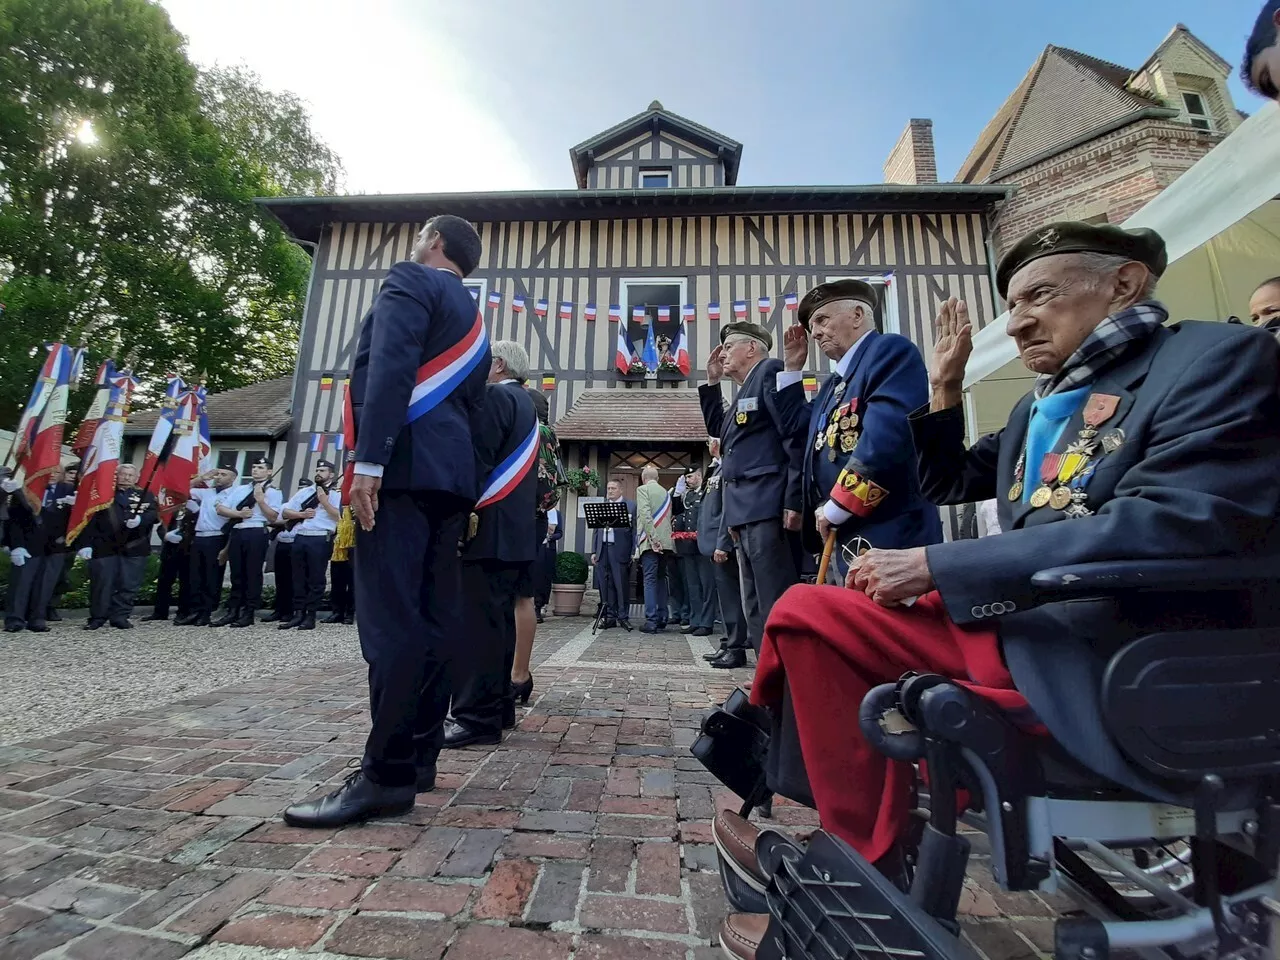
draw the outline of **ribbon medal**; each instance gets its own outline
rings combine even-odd
[[[1032,492],[1029,502],[1032,507],[1038,509],[1050,503],[1052,495],[1051,485],[1056,481],[1063,454],[1049,453],[1044,456],[1040,470],[1041,484]]]

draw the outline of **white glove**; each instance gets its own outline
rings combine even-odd
[[[680,476],[675,484],[674,495],[681,496],[686,492],[687,488],[686,478],[684,476]]]
[[[77,497],[73,494],[60,498],[56,501],[58,505],[66,507],[73,506]]]
[[[133,516],[126,521],[125,526],[130,529],[134,529],[138,527],[141,521],[141,516]]]
[[[164,540],[169,543],[177,544],[182,542],[182,533],[176,529],[165,534]]]
[[[77,551],[77,556],[82,559],[87,560],[92,559],[92,547],[86,547]]]
[[[11,551],[11,561],[14,566],[23,566],[26,559],[30,557],[29,552],[24,548],[17,548]]]
[[[12,493],[19,489],[22,484],[17,480],[12,478],[8,478],[0,482],[0,490],[7,494]]]

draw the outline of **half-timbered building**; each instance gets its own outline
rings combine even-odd
[[[484,251],[480,267],[469,280],[492,339],[515,339],[530,351],[533,386],[547,390],[568,467],[588,467],[633,487],[644,464],[653,463],[668,476],[705,457],[705,437],[695,389],[722,324],[733,321],[735,304],[773,331],[778,355],[794,298],[827,279],[854,276],[869,280],[880,294],[876,320],[882,329],[908,335],[928,356],[935,307],[952,294],[967,299],[980,326],[997,315],[989,254],[989,220],[1005,188],[987,185],[892,183],[857,186],[742,186],[737,181],[743,145],[652,103],[649,109],[570,149],[576,190],[287,198],[261,201],[312,252],[314,263],[293,390],[287,483],[322,455],[332,458],[341,424],[342,380],[351,362],[358,327],[389,267],[409,255],[414,236],[428,217],[445,212],[466,217],[478,227]],[[638,353],[649,331],[672,338],[683,322],[693,371],[625,376],[615,367],[619,332]],[[587,541],[572,495],[567,505],[566,548],[581,549]],[[815,352],[811,360],[815,378],[826,374],[828,363]]]

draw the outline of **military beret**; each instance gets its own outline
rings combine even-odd
[[[772,350],[773,344],[773,337],[763,326],[749,321],[735,321],[722,327],[720,331],[720,341],[722,346],[730,335],[736,334],[752,338],[764,344],[767,350]]]
[[[331,470],[335,469],[334,465],[332,462],[325,459],[321,459],[316,462],[316,468],[328,468]]]
[[[1123,257],[1145,264],[1158,279],[1165,271],[1168,261],[1165,242],[1159,234],[1147,228],[1128,229],[1110,224],[1092,224],[1075,221],[1062,221],[1048,224],[1033,231],[1019,241],[1001,258],[997,270],[997,288],[1002,298],[1006,297],[1010,280],[1021,268],[1034,261],[1048,256],[1071,253],[1096,253]]]
[[[798,323],[808,331],[812,313],[825,303],[841,300],[857,300],[866,302],[874,307],[878,299],[871,285],[861,280],[849,278],[827,282],[819,285],[808,292],[800,301],[798,311]]]

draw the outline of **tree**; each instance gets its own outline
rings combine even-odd
[[[134,370],[145,380],[141,403],[156,397],[168,369],[193,377],[205,371],[212,391],[285,374],[292,370],[309,260],[252,201],[255,196],[334,189],[342,177],[338,159],[311,133],[305,111],[293,96],[266,93],[247,70],[215,71],[201,79],[162,9],[147,0],[0,0],[0,181],[0,301],[8,305],[0,326],[0,424],[13,423],[42,356],[41,342],[60,339],[89,345],[88,371],[104,356],[135,357]]]

